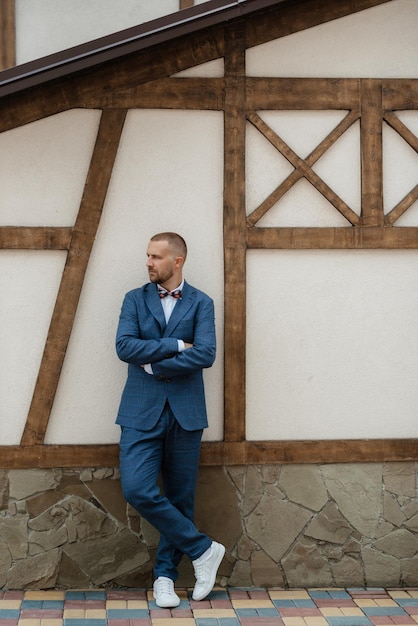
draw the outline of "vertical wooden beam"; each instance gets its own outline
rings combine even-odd
[[[101,216],[127,110],[116,109],[103,112],[78,214],[52,318],[30,408],[22,438],[21,445],[29,446],[43,443],[69,340],[88,263]]]
[[[382,82],[374,79],[363,79],[361,83],[361,185],[362,222],[364,226],[383,226],[384,220],[383,197],[383,161],[382,138]]]
[[[194,0],[180,0],[180,4],[179,8],[180,10],[194,6]]]
[[[15,21],[15,0],[0,0],[0,71],[16,65],[16,44]]]
[[[225,412],[224,437],[225,441],[245,441],[245,400],[246,396],[245,381],[246,353],[246,244],[245,181],[245,142],[246,120],[245,93],[245,22],[237,22],[225,28],[225,103],[224,126],[224,261],[225,283],[225,383],[224,392]]]

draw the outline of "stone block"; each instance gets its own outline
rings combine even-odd
[[[357,463],[359,464],[333,464],[320,466],[327,490],[343,515],[351,525],[363,535],[367,537],[374,537],[381,515],[382,471],[382,464]]]
[[[9,570],[7,581],[7,585],[8,589],[42,589],[55,588],[61,559],[61,552],[57,549],[45,553],[19,561]]]
[[[54,470],[35,469],[31,470],[9,470],[9,494],[11,498],[18,500],[29,498],[29,497],[55,488],[59,483],[61,472]]]
[[[325,505],[328,500],[328,495],[322,478],[319,470],[316,465],[294,465],[290,466],[284,466],[280,475],[279,485],[290,501],[304,506],[314,511],[318,511]]]
[[[329,502],[315,517],[308,526],[305,531],[305,535],[312,538],[336,544],[344,544],[348,538],[353,533],[353,529],[337,508],[334,502]]]
[[[249,516],[245,523],[248,536],[264,550],[274,561],[278,562],[283,556],[301,532],[311,518],[311,514],[305,509],[287,501],[276,499],[267,492],[261,499],[259,504]]]
[[[370,587],[375,586],[379,587],[383,586],[394,587],[401,585],[401,577],[400,560],[388,554],[384,554],[373,548],[366,547],[362,549],[362,557],[364,565],[365,576],[365,580]]]
[[[88,576],[94,585],[100,585],[119,577],[138,568],[149,560],[148,551],[145,545],[127,530],[123,530],[108,537],[101,537],[64,546],[63,550]]]
[[[296,542],[282,562],[288,586],[293,587],[327,587],[333,585],[333,581],[331,569],[327,560],[322,556],[318,547],[313,541],[305,539]]]

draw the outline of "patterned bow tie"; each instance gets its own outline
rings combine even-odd
[[[169,295],[176,299],[181,299],[182,297],[182,291],[179,289],[175,289],[177,290],[169,291],[160,289],[158,290],[159,294],[159,297],[162,299]]]

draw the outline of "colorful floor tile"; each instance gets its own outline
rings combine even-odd
[[[191,590],[183,589],[177,590],[181,600],[180,605],[172,610],[158,608],[150,591],[142,589],[134,590],[130,589],[49,591],[0,591],[0,626],[329,626],[371,626],[418,625],[418,588],[394,589],[369,588],[325,589],[297,589],[289,590],[274,588],[270,589],[216,588],[203,602],[194,602],[191,597]]]

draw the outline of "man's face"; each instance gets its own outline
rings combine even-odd
[[[164,287],[178,271],[178,259],[169,249],[168,242],[164,241],[150,241],[147,251],[147,260],[146,265],[148,269],[149,277],[150,281],[154,283],[158,283]]]

